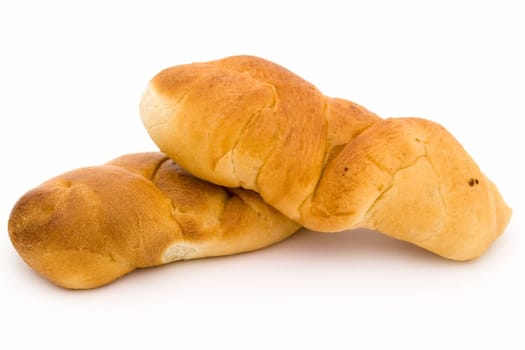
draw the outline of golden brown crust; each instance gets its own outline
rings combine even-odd
[[[172,67],[161,72],[152,79],[141,102],[141,116],[148,131],[161,150],[198,177],[222,185],[239,186],[257,191],[265,201],[289,217],[314,230],[333,231],[359,227],[376,229],[399,239],[406,240],[451,259],[464,260],[479,256],[503,231],[512,214],[494,185],[488,180],[454,137],[438,124],[419,118],[382,119],[350,101],[325,97],[314,86],[274,63],[253,56],[235,56],[215,61]]]
[[[82,168],[65,173],[46,182],[25,194],[14,206],[9,221],[9,232],[12,243],[25,261],[44,276],[60,286],[79,289],[96,287],[110,282],[136,268],[152,266],[178,260],[237,253],[261,248],[286,238],[300,227],[296,224],[265,204],[257,194],[242,190],[232,192],[192,177],[161,153],[140,153],[120,157],[103,166]],[[255,204],[245,203],[246,196]]]

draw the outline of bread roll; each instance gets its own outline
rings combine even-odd
[[[485,176],[457,140],[442,125],[420,118],[383,119],[351,101],[326,97],[312,85],[279,65],[254,56],[235,56],[215,61],[182,65],[163,70],[150,81],[141,101],[141,117],[150,135],[159,148],[193,174],[201,178],[223,186],[240,187],[258,192],[266,202],[290,218],[315,231],[332,232],[361,227],[377,230],[396,238],[410,242],[450,259],[465,260],[477,257],[503,232],[511,216],[511,211],[492,182]]]
[[[135,269],[163,264],[178,260],[233,254],[262,248],[286,238],[299,229],[299,225],[265,204],[256,193],[240,189],[227,189],[196,179],[161,153],[141,153],[122,156],[104,165],[77,169],[58,176],[31,190],[21,197],[12,210],[8,225],[9,235],[14,246],[26,263],[52,282],[63,287],[77,289],[93,288],[106,284]]]

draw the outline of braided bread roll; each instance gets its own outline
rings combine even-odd
[[[382,119],[354,102],[323,96],[314,86],[277,64],[253,56],[235,56],[215,61],[175,66],[162,71],[151,80],[141,100],[141,118],[151,137],[161,150],[194,175],[220,185],[255,190],[268,203],[287,216],[312,230],[330,232],[366,227],[417,245],[450,259],[465,260],[480,256],[502,232],[510,219],[511,213],[494,184],[486,177],[454,137],[441,126],[428,120],[415,118]]]
[[[196,179],[161,153],[141,153],[122,156],[104,165],[77,169],[58,176],[27,192],[14,206],[8,224],[9,235],[15,248],[28,265],[59,286],[76,289],[94,288],[108,283],[137,268],[153,266],[179,260],[231,254],[262,248],[286,238],[299,229],[298,225],[264,203],[256,193],[240,189],[227,189]]]

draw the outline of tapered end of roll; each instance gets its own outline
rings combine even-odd
[[[9,236],[14,247],[26,263],[46,278],[58,285],[66,288],[77,289],[94,288],[108,283],[135,268],[112,254],[105,254],[103,249],[97,251],[97,245],[96,240],[104,236],[101,230],[96,196],[87,186],[75,185],[68,181],[56,181],[51,184],[33,189],[21,197],[12,209],[8,224]]]
[[[351,228],[365,227],[381,232],[398,239],[410,242],[449,259],[462,261],[477,258],[503,233],[512,213],[495,185],[488,179],[458,141],[443,126],[428,120],[417,118],[393,118],[376,123],[361,134],[335,157],[327,167],[315,193],[302,206],[304,226],[319,231],[335,231]]]

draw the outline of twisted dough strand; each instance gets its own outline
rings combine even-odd
[[[478,257],[503,231],[512,214],[498,191],[453,136],[441,126],[428,120],[417,118],[382,119],[355,103],[323,96],[314,86],[277,64],[253,56],[235,56],[220,60],[172,67],[161,72],[152,79],[141,101],[141,115],[148,132],[160,149],[196,176],[221,185],[255,190],[268,203],[289,217],[310,229],[327,232],[366,227],[415,244],[448,258],[462,260]]]

